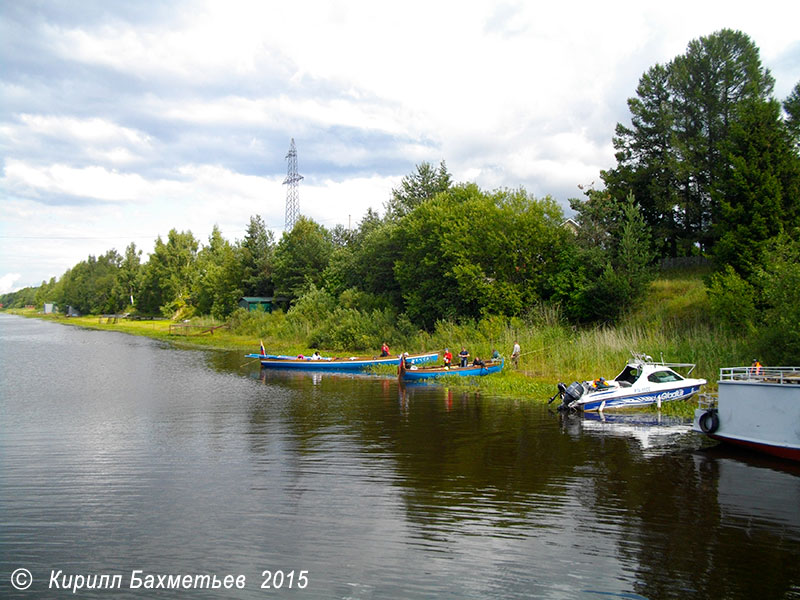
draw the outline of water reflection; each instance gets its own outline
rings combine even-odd
[[[592,416],[563,415],[540,404],[435,385],[401,385],[392,377],[344,373],[315,374],[261,369],[235,353],[170,350],[147,340],[0,318],[0,340],[9,350],[0,357],[0,514],[0,564],[30,564],[37,573],[66,565],[88,572],[146,568],[179,571],[246,572],[250,581],[269,565],[310,569],[312,585],[304,598],[473,598],[639,596],[648,598],[787,597],[798,594],[800,475],[792,469],[702,449],[706,441],[688,430],[688,424],[652,414]],[[50,366],[36,360],[56,348],[63,361]],[[235,597],[261,597],[256,585]]]
[[[691,430],[691,422],[687,419],[662,415],[660,412],[642,412],[635,413],[601,413],[595,412],[580,414],[562,414],[562,419],[570,424],[564,427],[575,435],[591,435],[602,438],[609,436],[627,439],[635,443],[635,447],[647,453],[663,450],[672,451]]]

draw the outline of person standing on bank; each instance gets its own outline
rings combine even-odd
[[[515,369],[519,367],[519,358],[521,353],[521,349],[518,341],[515,341],[512,352],[511,357]]]

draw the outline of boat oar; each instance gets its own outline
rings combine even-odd
[[[254,362],[261,359],[259,358],[261,357],[256,357],[258,358],[254,358],[240,365],[239,368],[241,368]]]

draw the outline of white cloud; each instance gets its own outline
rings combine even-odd
[[[299,189],[300,213],[310,217],[329,228],[338,224],[355,227],[370,208],[379,213],[383,213],[383,203],[391,198],[391,190],[399,186],[401,177],[386,177],[375,176],[350,178],[344,181],[325,180],[316,185],[301,185]]]
[[[0,181],[2,185],[13,192],[45,200],[49,197],[68,196],[112,202],[130,201],[142,197],[146,190],[163,185],[159,182],[150,182],[141,175],[134,173],[121,173],[98,166],[76,168],[61,164],[39,166],[12,159],[6,161],[4,177]]]
[[[172,121],[181,121],[197,125],[213,125],[277,127],[288,122],[300,124],[296,135],[311,131],[313,126],[358,128],[396,134],[407,133],[408,112],[400,106],[357,98],[341,97],[334,98],[300,97],[291,98],[284,93],[275,97],[263,98],[247,98],[239,96],[228,96],[220,98],[199,99],[186,103],[164,105],[163,116]]]
[[[151,140],[149,136],[133,129],[120,126],[103,118],[78,118],[49,115],[22,114],[18,117],[28,130],[26,133],[45,136],[61,140],[71,140],[79,143],[112,145],[125,144],[147,150],[151,144]]]
[[[7,273],[7,274],[0,276],[0,294],[5,294],[16,290],[15,283],[17,281],[23,276],[18,273]]]

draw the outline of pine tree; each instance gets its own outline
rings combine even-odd
[[[715,252],[718,262],[731,265],[747,278],[759,263],[767,242],[787,229],[797,227],[800,213],[800,158],[793,147],[790,134],[780,118],[780,105],[776,100],[764,101],[752,99],[740,105],[737,117],[731,127],[730,135],[722,147],[729,168],[721,179],[718,191],[720,215],[715,226],[719,232]]]

